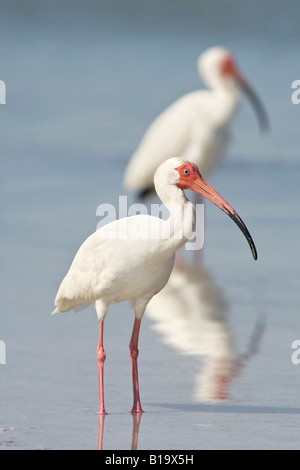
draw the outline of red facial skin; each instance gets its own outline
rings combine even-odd
[[[179,174],[180,178],[176,185],[180,188],[192,190],[200,194],[209,200],[227,214],[238,226],[243,233],[247,240],[251,249],[253,257],[256,261],[257,257],[257,252],[254,243],[250,234],[244,223],[236,212],[219,193],[216,192],[202,177],[196,164],[187,162],[176,168],[176,169]]]

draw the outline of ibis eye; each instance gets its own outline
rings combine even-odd
[[[191,172],[187,169],[184,169],[183,172],[186,176],[187,175]]]

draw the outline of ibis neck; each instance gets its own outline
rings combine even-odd
[[[191,237],[194,228],[195,216],[195,210],[193,205],[186,197],[183,191],[176,186],[172,186],[169,190],[169,195],[168,199],[162,200],[170,213],[169,217],[165,222],[164,230],[166,231],[164,237],[168,242],[169,248],[175,252]]]
[[[227,88],[219,88],[214,90],[213,95],[213,99],[216,104],[212,108],[212,119],[217,127],[222,127],[228,124],[228,121],[232,118],[235,113],[237,109],[240,98],[240,93],[234,86]]]

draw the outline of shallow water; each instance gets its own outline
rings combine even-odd
[[[251,107],[244,100],[233,126],[234,139],[227,156],[210,178],[210,182],[235,208],[246,223],[257,245],[259,259],[254,263],[249,249],[237,227],[214,206],[205,204],[204,271],[188,281],[187,292],[197,302],[181,315],[177,301],[176,322],[163,298],[146,313],[142,326],[140,344],[140,380],[142,404],[146,412],[141,419],[138,440],[138,449],[264,449],[298,449],[300,427],[299,366],[292,363],[292,342],[299,338],[299,179],[298,132],[300,107],[291,104],[291,82],[299,77],[298,25],[295,2],[289,11],[276,2],[266,26],[259,3],[256,10],[238,7],[233,18],[227,9],[215,17],[217,2],[203,2],[203,16],[193,2],[186,2],[184,10],[171,9],[168,2],[153,3],[146,20],[141,9],[132,1],[130,11],[123,10],[120,3],[98,2],[102,9],[93,15],[94,2],[74,3],[74,11],[43,9],[28,1],[26,11],[20,10],[20,2],[4,3],[1,18],[1,77],[7,85],[7,104],[1,106],[1,195],[2,201],[0,338],[6,344],[6,365],[0,365],[0,449],[96,449],[98,440],[96,347],[98,334],[96,316],[92,307],[80,313],[50,317],[57,288],[81,242],[95,229],[99,220],[95,211],[102,202],[117,204],[126,163],[145,129],[158,112],[180,95],[200,86],[195,64],[198,54],[208,46],[220,42],[236,53],[242,69],[262,98],[270,116],[272,133],[267,136],[260,136]],[[105,397],[108,414],[104,423],[103,449],[130,449],[132,436],[130,363],[127,350],[134,316],[128,304],[110,307],[105,324]],[[214,383],[227,385],[221,389],[228,399],[215,398]],[[165,21],[163,14],[165,8],[172,12]],[[184,272],[179,283],[184,293]],[[208,284],[212,297],[204,295]]]

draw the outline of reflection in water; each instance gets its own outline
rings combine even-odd
[[[249,345],[245,354],[239,356],[235,349],[234,338],[227,320],[228,307],[221,289],[216,286],[212,277],[206,268],[200,265],[191,265],[181,261],[174,270],[166,287],[152,299],[147,308],[147,315],[155,322],[153,328],[161,334],[165,343],[174,347],[185,354],[201,357],[201,369],[195,378],[194,398],[199,401],[225,400],[228,396],[228,388],[233,378],[237,376],[249,360],[257,351],[264,329],[264,322],[259,320],[253,331]]]
[[[131,450],[136,450],[137,448],[138,440],[139,428],[142,414],[140,413],[137,414],[135,413],[132,414],[133,422],[132,435]]]
[[[97,450],[102,450],[103,446],[103,440],[104,426],[105,416],[107,415],[99,415],[98,430],[98,441]]]
[[[138,440],[139,428],[142,414],[140,413],[132,413],[133,424],[132,428],[131,449],[132,450],[137,450]],[[106,416],[107,415],[99,415],[98,432],[98,439],[97,450],[103,450],[103,446],[104,424]]]

